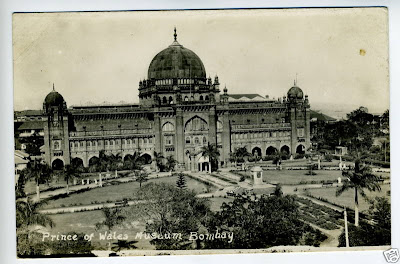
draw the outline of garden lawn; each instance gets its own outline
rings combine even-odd
[[[86,205],[94,203],[101,203],[112,202],[126,198],[130,199],[134,198],[134,194],[139,190],[139,183],[135,181],[134,182],[122,183],[121,184],[108,186],[95,188],[81,193],[73,194],[73,193],[68,197],[54,200],[50,200],[43,208],[55,208],[72,206],[81,205]],[[197,193],[204,193],[209,191],[213,191],[214,187],[208,186],[196,180],[186,177],[185,176],[187,188],[196,192]],[[170,176],[172,177],[167,177],[152,179],[142,184],[143,186],[151,182],[158,183],[166,183],[176,185],[177,176]]]
[[[308,190],[311,195],[315,197],[320,197],[325,199],[336,204],[345,206],[349,208],[354,208],[354,195],[355,197],[354,189],[347,190],[338,197],[336,195],[336,188],[318,188],[314,189],[310,189]],[[386,197],[390,199],[390,196],[387,195],[387,191],[391,189],[389,184],[382,184],[381,187],[381,192],[372,192],[366,191],[367,196],[371,199],[378,196],[381,197]],[[364,198],[359,195],[359,205],[360,211],[368,210],[370,205]]]
[[[315,175],[305,175],[309,170],[264,170],[263,173],[263,181],[270,183],[279,183],[283,185],[287,184],[291,185],[298,184],[301,182],[314,183],[321,183],[321,181],[337,181],[338,177],[342,177],[341,171],[317,170],[313,171],[317,174]]]

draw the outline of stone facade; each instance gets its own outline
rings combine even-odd
[[[213,79],[207,78],[203,64],[198,56],[178,43],[175,36],[174,42],[153,59],[148,70],[148,79],[139,82],[139,104],[131,105],[115,105],[81,106],[68,108],[62,96],[54,90],[46,97],[43,107],[43,114],[46,162],[55,167],[70,163],[74,160],[81,163],[85,166],[89,166],[91,158],[97,157],[102,149],[107,153],[120,154],[123,158],[138,151],[150,162],[155,152],[162,153],[164,157],[172,155],[177,161],[179,169],[195,171],[207,169],[208,163],[199,153],[201,148],[209,143],[217,145],[220,151],[220,165],[225,166],[229,161],[230,154],[235,148],[245,146],[249,152],[259,156],[270,155],[277,151],[285,151],[289,153],[304,153],[310,145],[310,108],[308,99],[296,84],[287,92],[287,97],[277,100],[271,100],[255,95],[253,100],[231,100],[226,87],[221,94],[219,81],[217,76]]]

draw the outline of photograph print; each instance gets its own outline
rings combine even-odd
[[[14,140],[16,228],[17,242],[16,255],[20,258],[98,257],[152,255],[299,252],[353,250],[388,250],[391,242],[388,31],[387,8],[315,8],[94,12],[13,13]]]

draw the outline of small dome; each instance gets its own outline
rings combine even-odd
[[[64,102],[65,102],[64,99],[61,94],[60,94],[54,90],[47,95],[44,101],[44,104],[47,106],[63,106]]]
[[[302,90],[295,84],[294,86],[290,88],[287,94],[287,96],[289,100],[292,99],[303,99],[303,95],[304,95]]]
[[[174,35],[175,41],[168,47],[157,54],[152,60],[148,69],[148,79],[159,79],[182,78],[206,78],[206,73],[205,68],[200,58],[192,51],[184,47],[176,41],[176,30]]]

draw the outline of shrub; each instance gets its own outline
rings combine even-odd
[[[324,156],[325,160],[325,161],[330,162],[333,160],[333,155],[329,154],[327,154]]]

